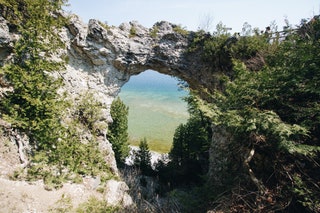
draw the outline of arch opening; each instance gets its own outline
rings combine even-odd
[[[169,152],[172,144],[172,141],[175,130],[180,123],[186,123],[189,116],[187,109],[187,103],[182,100],[182,97],[188,96],[188,91],[179,89],[178,85],[179,81],[177,78],[151,70],[146,70],[134,76],[131,76],[130,80],[124,85],[122,86],[121,91],[118,95],[125,104],[129,107],[128,124],[129,141],[130,145],[137,146],[142,138],[146,138],[149,145],[150,150],[165,153]]]

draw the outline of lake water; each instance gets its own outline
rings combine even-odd
[[[128,129],[130,144],[134,145],[138,145],[141,139],[146,138],[151,150],[161,152],[167,152],[170,150],[175,129],[180,124],[186,122],[189,116],[187,109],[187,104],[180,98],[187,96],[188,92],[183,90],[179,90],[177,85],[178,81],[177,79],[167,75],[164,75],[154,71],[148,70],[136,76],[132,76],[129,82],[123,86],[119,95],[121,99],[129,108],[128,125]]]

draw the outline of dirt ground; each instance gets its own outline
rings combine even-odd
[[[90,181],[84,182],[84,184],[65,184],[61,189],[50,191],[46,190],[42,181],[39,181],[31,183],[24,181],[16,181],[10,180],[10,176],[14,173],[13,172],[21,167],[21,163],[19,158],[17,146],[7,137],[0,133],[0,213],[27,213],[52,212],[58,212],[59,209],[76,207],[81,203],[85,202],[90,196],[102,197],[102,194],[91,188]]]
[[[82,184],[65,183],[62,188],[50,191],[46,190],[42,180],[30,183],[31,182],[11,180],[10,178],[15,170],[19,169],[22,165],[18,153],[19,151],[17,145],[0,129],[0,213],[29,213],[62,212],[73,212],[79,205],[88,201],[88,199],[94,197],[99,200],[103,200],[111,205],[121,205],[119,204],[131,205],[132,201],[130,196],[126,192],[128,189],[124,182],[115,180],[111,180],[107,181],[103,192],[99,192],[97,183],[97,179],[90,177],[84,177]]]

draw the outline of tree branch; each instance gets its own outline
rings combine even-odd
[[[265,187],[256,177],[249,164],[253,157],[255,152],[255,150],[253,147],[249,153],[248,157],[245,159],[244,164],[244,165],[247,169],[250,177],[253,182],[257,187],[262,195],[263,194],[266,192],[266,188]]]

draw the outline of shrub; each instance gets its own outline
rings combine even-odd
[[[133,25],[130,29],[129,36],[129,38],[135,37],[137,33],[136,29]]]
[[[246,151],[241,155],[244,173],[249,181],[245,181],[246,193],[254,188],[259,191],[255,194],[263,201],[266,194],[273,200],[277,200],[276,204],[272,202],[261,203],[261,208],[266,211],[274,209],[278,206],[283,206],[283,210],[288,210],[319,211],[319,203],[317,203],[319,175],[314,171],[319,169],[319,155],[320,151],[319,142],[319,119],[314,118],[319,112],[319,102],[320,94],[315,82],[319,80],[319,40],[315,38],[320,28],[312,30],[318,26],[319,20],[315,20],[308,37],[298,35],[294,33],[278,44],[263,43],[258,37],[246,38],[245,42],[232,46],[232,54],[233,70],[234,74],[224,82],[224,90],[216,91],[211,97],[211,114],[213,123],[226,129],[233,135],[234,143]],[[277,51],[267,52],[266,63],[264,67],[255,72],[251,71],[242,61],[233,59],[239,55],[235,47],[241,47],[245,54],[238,58],[250,57],[258,51],[264,50],[272,45],[272,49]],[[240,171],[232,172],[229,168],[228,173],[231,178]],[[249,204],[245,207],[249,209],[253,202],[249,201],[252,197],[245,199]],[[290,206],[285,209],[287,202],[291,202]],[[238,205],[243,205],[242,201],[238,200]],[[303,166],[296,161],[303,162]],[[288,181],[291,185],[287,186]]]
[[[97,22],[105,29],[108,30],[110,29],[110,27],[107,23],[107,22],[104,23],[100,21]]]
[[[150,32],[150,35],[152,38],[156,38],[157,36],[157,32],[158,34],[159,30],[158,26],[153,26],[153,27]]]
[[[182,35],[188,35],[189,33],[187,30],[182,27],[180,26],[182,25],[177,25],[173,26],[173,31]]]
[[[77,213],[109,213],[118,212],[119,208],[120,207],[109,206],[105,200],[99,200],[99,199],[95,197],[91,197],[87,202],[80,204],[78,208],[76,210]]]
[[[105,132],[107,128],[107,126],[104,122],[100,122],[100,120],[103,115],[102,116],[102,111],[103,107],[102,104],[95,100],[93,94],[89,92],[87,92],[80,96],[82,97],[77,106],[76,105],[76,110],[73,116],[77,119],[79,123],[83,124],[84,128],[85,127],[94,134],[97,134]]]

